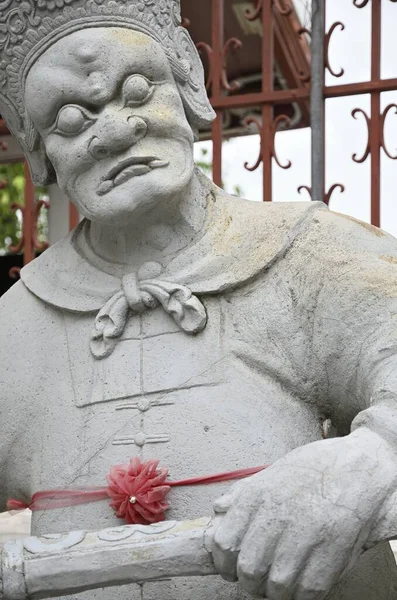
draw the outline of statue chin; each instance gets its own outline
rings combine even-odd
[[[194,174],[193,160],[190,165],[182,173],[169,165],[157,170],[128,178],[123,182],[111,188],[104,193],[98,192],[98,185],[94,190],[90,180],[83,182],[79,181],[74,185],[66,188],[66,192],[78,209],[80,214],[91,221],[110,226],[127,227],[136,223],[136,218],[153,213],[153,218],[165,209],[172,210],[173,206],[179,203],[183,193],[191,184]]]

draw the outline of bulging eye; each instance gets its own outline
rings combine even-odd
[[[93,121],[81,107],[74,105],[66,105],[59,111],[56,126],[55,132],[65,136],[74,136],[83,132]]]
[[[125,101],[125,106],[135,106],[140,105],[146,102],[151,96],[153,92],[153,84],[143,76],[139,75],[133,75],[126,80],[123,87],[123,94]]]

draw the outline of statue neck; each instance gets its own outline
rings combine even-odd
[[[188,187],[183,190],[178,197],[169,199],[168,205],[164,204],[137,218],[137,223],[129,227],[119,228],[100,223],[91,222],[88,231],[87,241],[95,255],[101,260],[111,264],[120,276],[137,269],[146,262],[158,262],[164,266],[181,251],[197,241],[203,232],[206,216],[206,192],[199,177],[195,173]]]

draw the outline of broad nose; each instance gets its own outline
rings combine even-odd
[[[88,149],[91,155],[97,160],[128,150],[130,148],[146,136],[147,132],[147,124],[142,118],[135,116],[131,116],[125,119],[119,115],[106,115],[100,125],[97,135],[90,141]]]

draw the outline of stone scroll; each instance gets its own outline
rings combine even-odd
[[[215,575],[215,570],[210,549],[214,530],[214,521],[210,518],[202,518],[197,520],[181,522],[171,521],[149,526],[123,526],[95,532],[78,531],[62,535],[49,535],[38,538],[34,537],[8,542],[0,546],[0,600],[43,599],[77,593],[92,589],[173,577]]]

